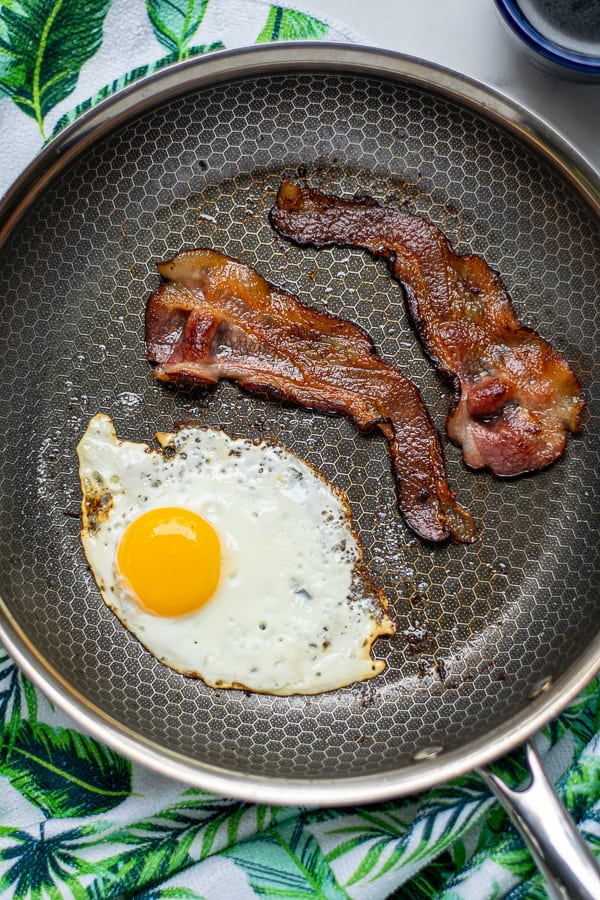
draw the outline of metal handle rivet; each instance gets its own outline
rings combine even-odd
[[[527,699],[534,700],[542,694],[549,690],[553,683],[553,677],[549,676],[539,682],[532,690],[528,695]]]

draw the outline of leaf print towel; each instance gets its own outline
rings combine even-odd
[[[102,42],[104,21],[110,5],[110,0],[65,0],[61,3],[54,0],[29,0],[27,4],[11,3],[0,7],[3,28],[1,42],[3,67],[1,81],[2,89],[18,108],[35,120],[44,139],[44,121],[47,113],[74,91],[82,67],[99,49]]]
[[[220,49],[230,49],[266,41],[302,39],[355,40],[359,36],[326,16],[257,0],[72,0],[8,0],[0,5],[0,190],[1,196],[44,144],[81,112],[138,78],[174,61]]]
[[[196,48],[190,45],[191,40],[198,30],[204,17],[207,6],[207,0],[200,0],[190,3],[165,2],[165,0],[151,0],[147,5],[147,10],[156,38],[174,58],[180,60],[197,52]]]
[[[363,808],[310,810],[252,805],[190,789],[129,762],[80,731],[66,715],[53,708],[0,649],[0,897],[108,900],[112,898],[238,900],[262,897],[376,900],[391,896],[405,900],[490,900],[494,898],[544,898],[545,890],[530,857],[499,806],[475,774],[416,796]],[[48,139],[90,107],[141,76],[185,57],[271,40],[313,39],[350,40],[359,37],[321,13],[255,0],[8,0],[0,5],[0,190],[2,194]],[[545,762],[564,800],[595,851],[600,847],[600,686],[598,679],[540,736]],[[526,776],[519,753],[499,762],[499,770],[517,784]]]

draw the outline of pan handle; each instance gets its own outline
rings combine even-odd
[[[532,742],[526,742],[525,753],[531,776],[530,784],[524,789],[514,790],[506,785],[500,778],[487,767],[479,767],[477,771],[504,807],[507,813],[525,841],[540,871],[545,876],[550,900],[600,900],[600,872],[595,859],[558,796],[543,767],[539,756]]]

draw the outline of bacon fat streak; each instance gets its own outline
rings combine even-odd
[[[210,248],[185,251],[158,266],[163,282],[148,300],[146,315],[146,349],[156,377],[165,380],[189,379],[212,385],[225,377],[247,389],[296,403],[304,407],[348,415],[362,431],[378,426],[388,440],[396,483],[399,506],[407,525],[424,539],[437,542],[449,539],[468,541],[473,540],[473,519],[458,503],[446,479],[441,444],[417,388],[396,369],[379,358],[370,339],[357,325],[304,305],[297,298],[267,282],[250,267]]]
[[[448,437],[462,447],[464,460],[470,468],[488,468],[498,476],[512,476],[546,467],[564,453],[568,432],[578,431],[584,402],[579,382],[561,355],[536,333],[518,322],[511,300],[498,274],[478,255],[456,255],[441,230],[417,216],[395,208],[381,206],[370,198],[341,199],[287,181],[282,183],[270,217],[277,232],[302,246],[341,246],[366,249],[375,257],[386,259],[392,274],[404,288],[408,310],[424,348],[438,370],[454,387],[454,400],[446,421]]]

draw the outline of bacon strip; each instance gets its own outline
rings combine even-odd
[[[487,467],[498,476],[512,476],[546,467],[564,453],[568,432],[578,431],[584,402],[579,382],[560,354],[532,329],[520,324],[501,278],[477,255],[457,255],[439,229],[422,218],[397,209],[381,206],[370,198],[341,199],[287,182],[282,183],[270,219],[277,232],[300,245],[320,248],[331,245],[367,249],[374,257],[385,259],[395,279],[403,286],[408,310],[421,341],[437,369],[454,387],[454,399],[445,424],[449,438],[462,447],[465,463],[475,469]]]
[[[416,387],[392,366],[380,360],[369,337],[356,325],[304,305],[295,297],[270,284],[248,266],[214,250],[198,249],[183,252],[157,267],[164,281],[148,300],[146,315],[146,353],[159,380],[188,379],[211,385],[223,378],[231,379],[247,389],[294,402],[304,407],[348,415],[362,431],[378,426],[388,440],[400,509],[408,525],[420,536],[435,543],[450,538],[460,541],[473,540],[473,520],[458,503],[446,479],[440,441]]]

